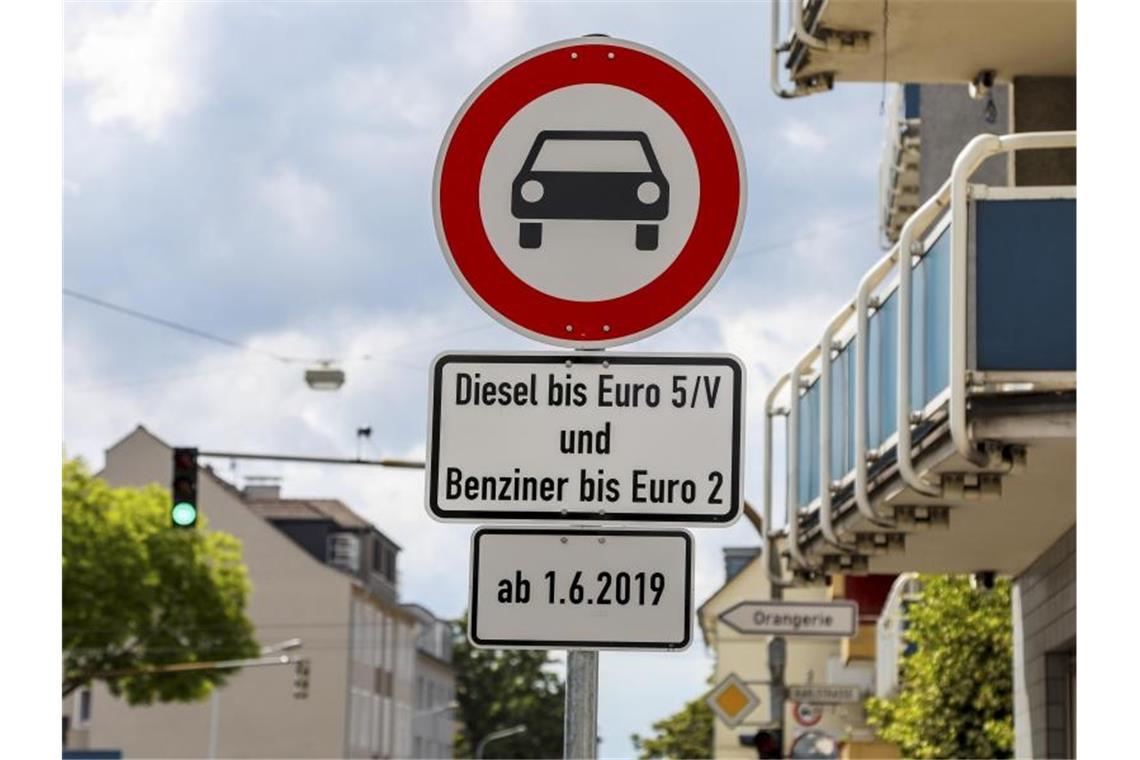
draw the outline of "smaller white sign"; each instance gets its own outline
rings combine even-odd
[[[739,359],[726,355],[605,354],[592,353],[443,354],[435,359],[431,373],[425,502],[430,516],[443,521],[549,521],[575,524],[649,522],[695,526],[730,525],[741,515],[745,370]]]
[[[692,599],[692,536],[687,531],[555,530],[536,528],[480,528],[473,534],[469,637],[475,647],[539,649],[647,649],[684,650],[691,643]]]
[[[835,704],[856,703],[862,701],[863,693],[860,687],[853,685],[810,684],[806,685],[791,685],[787,687],[789,699],[796,701],[817,704]]]
[[[739,603],[719,616],[726,624],[738,632],[744,634],[795,636],[813,636],[846,638],[856,636],[858,621],[858,606],[854,601],[839,601],[812,603],[780,601],[748,601]]]

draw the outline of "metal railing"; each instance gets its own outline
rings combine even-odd
[[[811,348],[773,385],[765,404],[765,443],[764,512],[770,552],[779,534],[771,528],[772,480],[772,417],[787,414],[787,462],[786,519],[789,557],[805,572],[815,569],[799,547],[799,516],[802,506],[799,493],[800,393],[803,379],[819,361],[820,405],[819,438],[819,528],[825,542],[843,551],[854,548],[836,533],[832,488],[831,445],[832,352],[839,349],[834,336],[855,317],[854,343],[854,445],[852,498],[859,514],[875,528],[898,531],[895,519],[876,513],[871,502],[869,465],[881,452],[871,452],[868,442],[868,370],[870,314],[885,301],[873,295],[892,273],[897,273],[898,311],[895,415],[897,464],[901,479],[918,493],[935,497],[968,498],[982,493],[964,494],[961,478],[948,473],[932,481],[915,470],[913,426],[926,421],[932,410],[912,412],[911,377],[913,270],[912,258],[927,253],[920,237],[934,229],[945,211],[949,213],[950,256],[949,299],[949,373],[946,408],[950,436],[956,453],[983,472],[1001,475],[1016,469],[1023,460],[1000,447],[972,441],[966,417],[967,384],[968,232],[969,178],[987,158],[1000,153],[1021,150],[1076,148],[1076,131],[979,135],[967,144],[954,163],[951,175],[936,194],[916,210],[901,230],[899,241],[862,277],[854,298],[843,306],[826,327],[819,342]],[[775,406],[783,387],[788,386],[790,399],[787,408]],[[792,581],[771,576],[772,583],[787,587]]]
[[[794,78],[792,89],[785,89],[779,79],[779,56],[783,53],[792,54],[798,46],[809,49],[831,53],[856,51],[865,52],[869,50],[870,33],[862,31],[824,29],[818,21],[826,8],[826,0],[788,0],[792,25],[786,40],[780,26],[780,0],[771,0],[770,33],[770,87],[779,98],[794,98],[831,90],[834,86],[834,72],[826,72]],[[805,17],[805,8],[809,5],[815,6],[816,12],[811,22]]]

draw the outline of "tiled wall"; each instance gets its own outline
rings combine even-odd
[[[1076,650],[1076,530],[1075,525],[1046,551],[1015,581],[1012,600],[1014,663],[1014,724],[1016,757],[1069,757],[1066,731],[1068,653]]]

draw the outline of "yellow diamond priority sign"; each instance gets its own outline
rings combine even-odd
[[[706,702],[717,716],[729,727],[737,727],[759,704],[760,700],[736,674],[732,673],[720,682],[706,697]]]

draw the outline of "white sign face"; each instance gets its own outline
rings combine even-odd
[[[842,601],[810,603],[779,601],[751,601],[739,603],[718,616],[729,626],[740,633],[747,634],[793,636],[852,637],[856,635],[858,622],[858,605],[851,601]]]
[[[480,181],[480,213],[492,247],[505,266],[522,281],[551,296],[571,301],[601,301],[621,297],[654,282],[677,258],[691,234],[698,207],[699,185],[697,163],[682,130],[660,107],[640,94],[612,85],[591,83],[564,87],[537,98],[508,120],[491,146]],[[571,190],[558,187],[559,180],[584,184],[587,178],[612,176],[624,180],[631,209],[594,208],[586,198],[556,197]],[[637,245],[638,230],[654,229],[653,249]],[[653,192],[656,204],[645,204],[637,196]],[[600,186],[586,193],[596,199],[607,197]],[[529,188],[541,196],[532,203],[525,198]],[[529,227],[536,230],[531,241],[519,231]],[[543,198],[566,206],[545,208]],[[607,126],[598,130],[600,115],[605,114]]]
[[[663,328],[698,303],[724,270],[742,228],[746,196],[743,154],[726,113],[705,85],[676,61],[645,46],[611,38],[587,37],[555,42],[524,54],[487,78],[459,110],[442,143],[434,180],[433,207],[441,247],[456,276],[475,301],[503,323],[528,336],[558,345],[595,348],[629,342]]]
[[[560,531],[537,528],[479,528],[473,537],[468,639],[477,647],[544,649],[660,649],[678,651],[688,647],[691,640],[692,600],[692,536],[677,530],[636,532],[603,530]]]
[[[429,513],[438,520],[547,520],[583,522],[654,522],[701,526],[733,523],[740,514],[743,440],[744,370],[739,360],[728,355],[680,356],[645,354],[627,355],[526,353],[501,355],[445,354],[434,360],[431,379],[426,502]]]
[[[788,698],[795,701],[820,705],[829,704],[835,704],[856,703],[862,700],[863,693],[860,687],[853,685],[808,684],[808,685],[787,685]]]

